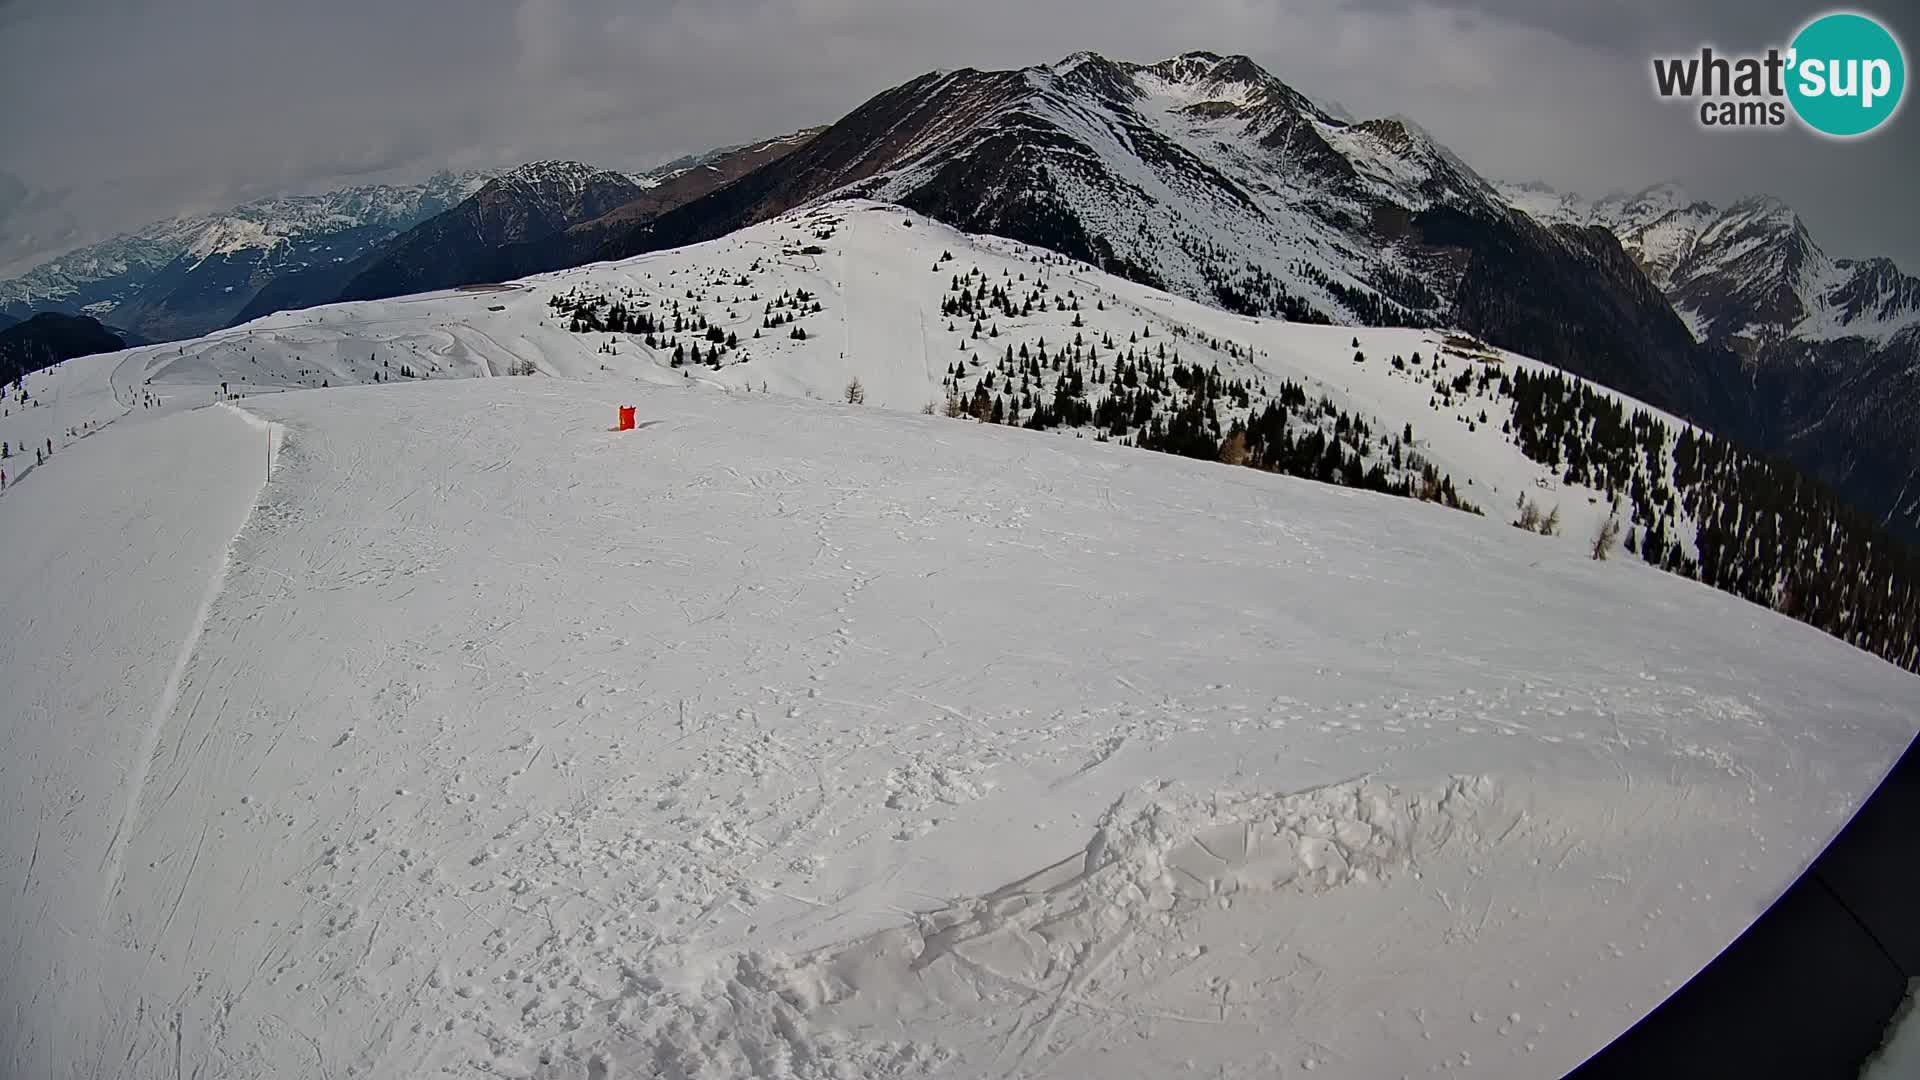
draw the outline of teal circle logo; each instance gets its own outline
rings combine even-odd
[[[1875,19],[1857,13],[1839,12],[1818,17],[1801,29],[1790,44],[1787,95],[1799,119],[1817,132],[1842,139],[1875,131],[1895,114],[1903,96],[1905,77],[1904,54],[1892,33]]]

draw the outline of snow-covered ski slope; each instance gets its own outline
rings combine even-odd
[[[281,316],[207,340],[65,365],[27,380],[37,405],[0,419],[58,429],[124,413],[0,496],[0,891],[11,914],[0,942],[0,1072],[39,1076],[760,1076],[1558,1075],[1624,1028],[1738,934],[1823,846],[1914,735],[1914,678],[1813,629],[1630,560],[1600,563],[1492,517],[1168,455],[909,412],[938,387],[942,354],[913,349],[923,315],[930,348],[958,354],[931,285],[932,315],[900,301],[947,247],[957,263],[992,253],[882,210],[864,219],[930,248],[870,267],[851,210],[819,256],[793,256],[788,285],[820,296],[805,343],[768,331],[743,365],[684,369],[541,319],[554,282]],[[1111,293],[1107,311],[1199,326],[1386,410],[1396,383],[1351,359],[1350,331],[1256,325],[1143,293]],[[525,360],[559,376],[352,386],[364,353],[447,375]],[[1433,455],[1480,486],[1531,481],[1462,424],[1450,451],[1434,418]],[[674,259],[718,259],[752,232],[712,249],[575,272],[577,283],[664,278],[686,299]],[[302,368],[335,386],[204,408],[208,379],[291,386]],[[812,401],[857,374],[870,404]],[[639,430],[608,431],[616,404],[639,406]],[[119,405],[135,387],[161,392],[161,409]],[[1405,347],[1360,330],[1367,351]],[[281,449],[267,481],[267,423]]]
[[[128,352],[160,390],[227,383],[237,392],[401,379],[505,375],[524,364],[546,374],[615,381],[680,382],[837,400],[857,377],[868,405],[913,411],[944,406],[949,366],[960,362],[962,398],[1010,351],[1073,349],[1077,339],[1108,367],[1123,353],[1220,368],[1226,377],[1256,382],[1252,410],[1289,380],[1366,420],[1380,436],[1397,436],[1411,423],[1414,450],[1452,476],[1464,496],[1494,517],[1512,518],[1518,496],[1561,511],[1566,552],[1582,549],[1607,510],[1599,491],[1562,483],[1557,471],[1529,461],[1500,429],[1513,404],[1473,391],[1439,402],[1433,384],[1468,371],[1545,370],[1545,365],[1495,348],[1449,345],[1447,332],[1319,326],[1235,315],[1118,278],[1040,249],[998,238],[965,235],[890,205],[851,200],[805,209],[712,242],[609,264],[596,264],[503,285],[282,313],[199,339]],[[636,333],[573,332],[570,308],[554,308],[554,301],[596,301],[603,317],[614,302],[669,326],[676,312],[686,320],[682,333],[657,333],[653,349]],[[1036,289],[1045,302],[1016,317],[983,317],[977,339],[971,317],[942,314],[957,278],[970,290],[1004,288],[1016,303]],[[696,316],[739,340],[713,365],[671,366],[674,349],[717,348],[695,325]],[[1677,508],[1671,523],[1690,542],[1691,521]],[[1034,390],[1049,396],[1056,373],[1049,370]],[[1425,359],[1421,366],[1393,367],[1394,356]],[[1250,409],[1220,415],[1223,429]]]

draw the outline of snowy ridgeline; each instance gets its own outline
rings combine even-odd
[[[117,362],[124,400],[135,384],[194,403],[221,382],[238,392],[481,375],[552,374],[620,382],[674,380],[973,418],[1100,439],[1434,501],[1558,535],[1560,547],[1587,552],[1611,515],[1619,551],[1789,614],[1910,669],[1920,666],[1920,599],[1913,565],[1839,503],[1774,462],[1747,455],[1636,402],[1460,335],[1439,331],[1333,328],[1237,316],[1135,285],[1020,243],[958,234],[891,206],[848,201],[800,211],[708,244],[496,286],[280,314],[206,338],[133,351]]]
[[[911,407],[940,389],[945,335],[936,249],[899,271],[849,274],[860,319],[835,322],[849,294],[817,283],[806,345],[742,307],[744,363],[677,369],[629,340],[541,325],[548,289],[309,313],[309,324],[73,363],[29,380],[38,404],[0,423],[121,416],[0,497],[1,887],[20,916],[0,928],[0,1061],[18,1075],[980,1076],[1559,1074],[1623,1029],[1739,933],[1838,828],[1913,734],[1913,678],[1812,629],[1627,559],[1605,563],[1491,517],[1106,443],[801,397],[860,378],[873,400]],[[444,380],[339,389],[378,352],[439,375],[519,358],[588,377]],[[921,312],[858,298],[911,270],[929,281],[928,365],[866,359]],[[1503,477],[1494,439],[1437,421],[1427,449],[1478,492]],[[299,364],[337,385],[206,410],[207,378],[298,379]],[[1429,395],[1414,378],[1356,378],[1346,331],[1327,345],[1325,393]],[[679,276],[656,260],[574,275],[596,280]],[[1278,330],[1254,360],[1307,367],[1319,350],[1280,351]],[[639,431],[607,431],[621,403],[639,406]],[[278,464],[267,484],[263,420],[277,425]],[[491,326],[481,312],[504,299],[525,317]],[[1201,349],[1161,314],[1153,338]]]
[[[1147,289],[1023,245],[958,233],[877,203],[844,203],[788,216],[709,244],[497,286],[285,313],[205,338],[130,352],[123,369],[160,387],[229,385],[237,391],[526,372],[583,377],[686,379],[737,389],[841,400],[856,380],[865,404],[949,412],[1071,432],[1208,457],[1219,457],[1237,426],[1249,436],[1248,463],[1358,486],[1424,491],[1423,466],[1462,502],[1509,518],[1519,495],[1563,509],[1564,533],[1582,544],[1604,514],[1596,476],[1567,477],[1562,460],[1529,460],[1512,429],[1512,372],[1550,369],[1440,332],[1319,327],[1236,316]],[[1664,481],[1671,455],[1638,467],[1647,481]],[[1671,535],[1686,544],[1688,519],[1683,511],[1669,521]]]

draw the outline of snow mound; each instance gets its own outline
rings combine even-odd
[[[917,915],[904,925],[797,959],[764,952],[741,955],[692,993],[642,979],[639,993],[603,1004],[616,1035],[564,1053],[570,1064],[607,1073],[635,1065],[671,1077],[903,1078],[980,1072],[983,1062],[941,1044],[974,1027],[1015,1048],[1015,1073],[1050,1058],[1061,1018],[1126,1016],[1202,1025],[1227,1023],[1217,1000],[1192,1017],[1156,998],[1154,986],[1204,955],[1223,921],[1254,931],[1274,914],[1274,893],[1303,897],[1373,883],[1510,833],[1522,812],[1503,803],[1492,779],[1475,776],[1417,794],[1363,779],[1285,795],[1234,796],[1173,782],[1147,784],[1124,793],[1103,815],[1084,850],[991,892]],[[914,1031],[926,1041],[886,1040],[880,1033]],[[849,1028],[874,1034],[871,1041],[845,1033]]]
[[[812,965],[819,978],[804,1001],[816,1007],[841,1004],[857,994],[885,994],[896,1008],[901,995],[920,995],[928,1008],[949,1007],[992,986],[1040,989],[1057,998],[1152,974],[1155,965],[1196,955],[1185,943],[1205,914],[1280,892],[1307,895],[1388,878],[1459,843],[1482,842],[1511,828],[1519,813],[1501,807],[1493,780],[1481,777],[1458,779],[1428,794],[1408,794],[1382,782],[1354,781],[1287,795],[1237,797],[1168,781],[1127,791],[1104,815],[1084,851],[991,893],[916,918],[915,923],[828,954]]]
[[[952,1060],[949,1052],[903,1042],[863,1041],[816,1025],[807,1018],[795,987],[803,974],[788,963],[762,954],[740,957],[730,974],[692,993],[643,984],[636,995],[609,1005],[607,1015],[617,1034],[591,1050],[550,1053],[546,1063],[529,1074],[535,1077],[578,1077],[584,1064],[586,1076],[644,1075],[681,1080],[725,1080],[742,1077],[806,1080],[897,1080],[938,1075]]]

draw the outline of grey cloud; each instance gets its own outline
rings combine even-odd
[[[0,229],[4,229],[5,220],[25,206],[30,191],[19,177],[4,170],[0,170]]]
[[[1797,0],[1691,0],[1685,4],[1666,0],[1619,0],[1595,3],[1590,0],[1430,0],[1436,6],[1492,21],[1535,28],[1581,46],[1639,54],[1651,51],[1692,49],[1706,42],[1745,48],[1781,43],[1811,15],[1824,8]],[[1359,0],[1359,6],[1380,12],[1403,13],[1418,5],[1408,0]]]
[[[1783,3],[1526,0],[1104,0],[1039,5],[1026,0],[654,0],[340,0],[314,5],[257,4],[247,0],[16,0],[0,4],[0,100],[35,103],[0,114],[8,167],[32,190],[68,190],[62,208],[94,232],[113,232],[177,210],[208,209],[270,192],[423,177],[436,169],[507,165],[538,157],[568,157],[629,169],[835,119],[875,93],[933,68],[1021,66],[1084,50],[1149,60],[1193,48],[1245,53],[1312,96],[1338,100],[1358,115],[1409,113],[1488,175],[1539,179],[1592,194],[1674,178],[1712,199],[1770,190],[1793,202],[1836,254],[1890,253],[1920,271],[1920,232],[1901,183],[1916,167],[1911,109],[1893,133],[1847,147],[1789,134],[1738,138],[1703,136],[1685,110],[1653,100],[1646,75],[1649,49],[1691,49],[1707,35],[1732,48],[1762,45],[1789,31],[1807,12]]]
[[[10,171],[0,168],[0,275],[24,271],[35,256],[82,242],[85,235],[79,223],[65,208],[65,192],[34,189]]]

